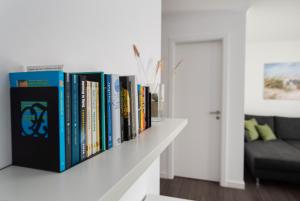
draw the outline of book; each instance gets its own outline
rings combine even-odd
[[[101,151],[105,151],[106,149],[106,129],[105,124],[106,126],[105,120],[106,122],[105,115],[105,94],[104,85],[105,81],[104,77],[104,73],[100,73],[100,85],[99,89],[100,97],[100,107],[101,125]]]
[[[98,82],[99,92],[99,112],[100,126],[99,124],[100,130],[100,147],[101,151],[105,151],[106,149],[106,134],[105,115],[105,106],[106,108],[105,101],[105,94],[104,85],[105,81],[104,74],[103,72],[85,72],[79,74],[85,76],[86,80],[96,82]]]
[[[121,144],[121,130],[120,103],[120,85],[119,76],[114,74],[111,78],[111,93],[112,111],[112,124],[113,142],[113,146],[116,146]]]
[[[141,127],[141,131],[142,133],[145,129],[145,90],[144,86],[141,86],[140,96],[141,112],[140,110],[141,115],[141,119],[140,121]]]
[[[73,165],[77,164],[80,160],[80,139],[79,120],[79,94],[78,75],[76,74],[71,74],[71,89],[72,93],[71,104],[72,111],[71,118],[71,123],[72,123],[71,127],[72,151],[72,165]]]
[[[91,119],[92,135],[92,154],[98,153],[97,152],[97,118],[97,96],[96,87],[98,83],[99,82],[91,82],[91,113],[92,121]]]
[[[23,72],[11,73],[9,74],[11,90],[10,89],[11,111],[12,147],[12,161],[14,165],[22,166],[41,169],[61,172],[66,169],[65,129],[64,80],[64,73],[60,71],[45,71],[41,72]]]
[[[136,102],[137,104],[137,100],[136,89],[137,91],[136,83],[136,79],[134,75],[130,76],[128,76],[129,81],[130,85],[130,103],[131,113],[130,111],[131,119],[131,139],[135,138],[137,134],[137,107]]]
[[[137,123],[138,127],[138,133],[141,133],[141,97],[140,99],[141,93],[140,94],[141,90],[141,86],[139,83],[137,86],[137,101],[138,105],[137,103],[138,107],[137,111],[138,117],[138,125]]]
[[[106,114],[106,144],[107,149],[113,148],[112,147],[113,143],[112,134],[112,125],[111,108],[111,75],[109,74],[105,74],[105,102],[106,106],[105,110]]]
[[[29,72],[32,71],[63,71],[64,66],[62,65],[41,65],[39,66],[27,66],[26,65],[25,70]]]
[[[131,132],[130,112],[130,99],[129,92],[130,86],[129,81],[127,76],[120,76],[120,102],[121,118],[122,122],[121,123],[121,135],[123,139],[122,141],[126,141],[130,140]]]
[[[152,125],[152,112],[151,112],[152,110],[151,106],[152,96],[151,92],[149,92],[149,96],[147,97],[149,97],[148,102],[149,102],[148,107],[148,123],[149,123],[148,127],[150,128]]]
[[[71,92],[70,74],[68,73],[64,73],[65,95],[64,93],[65,103],[65,134],[66,140],[65,138],[66,158],[66,168],[70,168],[72,164],[71,160],[72,156],[71,135]]]
[[[148,116],[149,112],[149,87],[147,86],[144,87],[145,91],[145,105],[144,103],[145,107],[145,112],[144,116],[145,120],[145,129],[149,128],[149,114]]]
[[[86,81],[86,157],[90,157],[92,154],[92,100],[91,96],[92,92],[91,87],[91,83],[90,81]]]
[[[86,76],[84,75],[78,75],[80,97],[79,98],[79,110],[80,114],[79,118],[80,130],[80,157],[81,161],[85,159],[86,159]]]
[[[96,83],[96,152],[100,152],[101,151],[100,146],[100,141],[101,143],[100,136],[100,114],[101,116],[100,111],[100,106],[99,89],[99,83]]]

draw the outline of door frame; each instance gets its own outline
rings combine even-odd
[[[220,141],[221,145],[220,152],[220,186],[226,186],[226,178],[228,155],[227,151],[228,143],[228,126],[229,94],[230,90],[229,86],[230,74],[229,76],[230,64],[230,48],[229,46],[230,42],[230,38],[229,34],[216,34],[214,35],[204,35],[177,37],[176,36],[168,38],[167,53],[168,57],[167,62],[167,72],[166,79],[168,87],[169,106],[168,107],[169,114],[168,115],[169,117],[174,118],[175,86],[174,68],[176,64],[175,62],[176,45],[181,43],[185,43],[217,41],[221,41],[222,45],[222,67],[221,71],[222,75],[222,84],[221,91],[222,89],[221,100],[221,131],[220,135],[221,137]],[[167,176],[170,180],[174,178],[174,142],[167,149]]]

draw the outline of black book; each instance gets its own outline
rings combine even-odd
[[[149,107],[149,108],[148,112],[149,110],[148,115],[149,115],[148,119],[149,125],[149,129],[152,125],[151,120],[152,115],[151,112],[152,107],[151,109],[151,105],[152,95],[153,94],[149,93],[149,98],[148,99],[149,105],[148,103]]]
[[[145,126],[146,129],[149,128],[149,87],[146,86],[145,89],[145,117],[144,115],[146,125]]]
[[[64,90],[65,100],[65,139],[66,159],[66,168],[70,168],[71,166],[71,161],[72,155],[71,157],[72,152],[71,137],[71,101],[70,76],[68,73],[64,73],[64,82],[65,86]]]
[[[130,97],[129,93],[130,85],[129,80],[127,76],[120,76],[120,104],[121,122],[121,135],[122,141],[126,141],[130,140],[131,132],[130,112]]]
[[[58,88],[54,87],[33,87],[23,88],[11,88],[11,105],[12,151],[13,165],[29,167],[40,169],[60,172],[60,160],[59,156],[60,152],[59,146],[60,142],[59,135],[59,115]],[[39,114],[41,119],[36,118],[36,121],[31,124],[35,125],[39,129],[35,132],[38,134],[27,134],[27,128],[32,128],[29,126],[25,126],[21,123],[28,120],[32,113]],[[30,105],[33,100],[37,100],[35,104]],[[44,118],[46,120],[47,117],[47,121],[43,121]],[[63,154],[65,154],[64,150]],[[15,106],[22,106],[18,107]]]

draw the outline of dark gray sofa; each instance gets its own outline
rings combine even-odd
[[[276,135],[278,139],[276,140],[264,142],[263,140],[259,140],[252,142],[245,142],[245,162],[252,175],[257,179],[258,185],[260,180],[269,180],[288,181],[293,182],[300,183],[300,118],[291,118],[272,116],[260,116],[246,115],[245,118],[246,120],[250,119],[255,118],[259,124],[268,124],[272,129]]]

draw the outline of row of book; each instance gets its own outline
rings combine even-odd
[[[135,76],[121,76],[113,74],[105,74],[102,72],[68,73],[61,71],[41,71],[39,72],[22,72],[10,73],[11,97],[11,112],[13,156],[13,164],[16,165],[61,172],[95,155],[134,138],[140,133],[151,126],[151,97],[150,88],[136,83]]]

